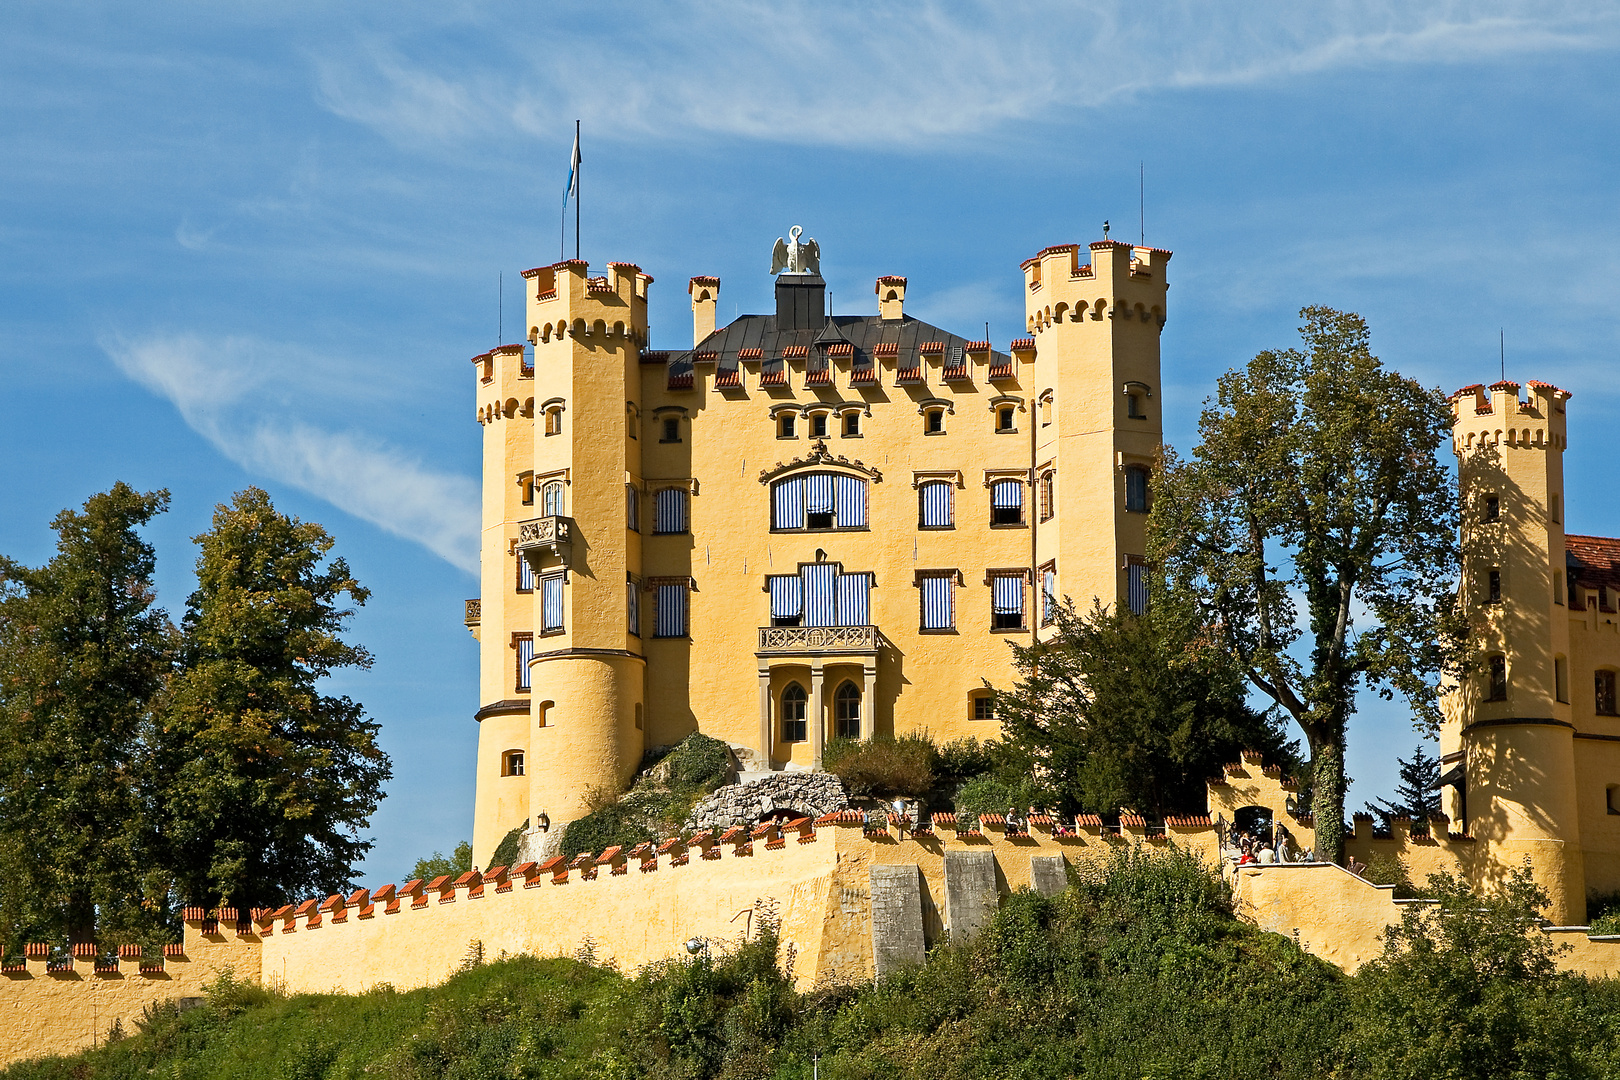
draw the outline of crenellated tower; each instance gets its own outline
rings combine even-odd
[[[1163,438],[1159,340],[1166,317],[1168,251],[1105,240],[1090,244],[1091,263],[1081,264],[1078,245],[1051,246],[1024,263],[1027,328],[1039,361],[1029,388],[1036,396],[1032,430],[1038,512],[1034,559],[1037,567],[1056,567],[1057,594],[1070,596],[1083,611],[1097,598],[1106,606],[1146,603],[1145,532],[1151,471]]]
[[[1446,693],[1440,749],[1447,782],[1445,811],[1478,840],[1490,843],[1491,863],[1477,868],[1483,885],[1529,856],[1538,880],[1552,898],[1551,918],[1566,925],[1584,919],[1585,891],[1574,750],[1575,727],[1570,701],[1570,621],[1566,602],[1562,459],[1566,444],[1566,392],[1545,383],[1530,382],[1530,397],[1521,400],[1518,382],[1469,386],[1453,395],[1454,437],[1463,505],[1461,601],[1466,605],[1477,662],[1471,675]]]
[[[653,280],[632,263],[613,263],[596,278],[580,260],[525,271],[532,367],[524,365],[522,346],[505,346],[479,358],[478,417],[484,428],[481,641],[481,701],[473,855],[483,866],[505,833],[530,817],[566,821],[582,815],[588,790],[621,788],[642,757],[644,665],[631,624],[639,608],[641,547],[633,518],[640,513],[640,353],[647,340],[647,289]]]

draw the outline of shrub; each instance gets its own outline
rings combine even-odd
[[[958,821],[967,824],[976,825],[980,814],[989,813],[1002,814],[1012,807],[1022,811],[1040,802],[1042,793],[1037,785],[1030,779],[1008,780],[995,775],[981,775],[966,782],[956,794],[955,804]]]
[[[1591,933],[1595,935],[1620,935],[1620,893],[1595,894],[1588,899],[1588,918]]]
[[[569,860],[582,853],[598,854],[608,847],[618,845],[628,849],[644,841],[656,838],[653,832],[632,810],[621,803],[615,803],[594,811],[567,824],[559,853]]]
[[[497,846],[492,855],[489,866],[503,866],[510,867],[515,863],[520,842],[523,834],[530,827],[530,822],[527,818],[522,825],[509,831]]]
[[[932,789],[935,780],[934,763],[936,752],[933,744],[925,733],[914,733],[898,737],[876,736],[870,740],[833,739],[823,753],[823,765],[841,778],[852,794],[877,796],[920,795]]]
[[[1379,853],[1370,857],[1369,861],[1361,875],[1366,880],[1376,885],[1394,885],[1393,897],[1397,899],[1411,899],[1419,895],[1416,887],[1410,878],[1407,867],[1399,857],[1392,854]]]
[[[731,754],[726,743],[695,731],[679,743],[665,759],[671,764],[670,786],[702,788],[705,794],[728,782],[731,774]]]
[[[409,878],[429,881],[442,876],[458,877],[471,869],[472,863],[472,854],[470,842],[463,841],[456,846],[452,855],[448,858],[441,852],[435,851],[431,856],[417,860]]]

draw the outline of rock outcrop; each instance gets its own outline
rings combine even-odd
[[[849,806],[849,798],[840,778],[830,773],[796,772],[779,772],[751,782],[722,787],[697,803],[684,827],[686,831],[754,824],[779,812],[814,818]]]

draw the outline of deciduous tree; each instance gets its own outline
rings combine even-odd
[[[1456,488],[1438,453],[1449,437],[1452,413],[1443,394],[1389,370],[1370,352],[1368,325],[1357,315],[1315,306],[1301,311],[1304,348],[1261,352],[1243,370],[1226,373],[1200,421],[1200,444],[1185,462],[1167,451],[1155,484],[1148,548],[1171,597],[1188,599],[1236,656],[1250,681],[1287,711],[1305,733],[1312,755],[1313,810],[1319,851],[1338,862],[1344,853],[1345,730],[1362,685],[1405,697],[1425,725],[1438,723],[1435,680],[1452,655],[1458,558]]]

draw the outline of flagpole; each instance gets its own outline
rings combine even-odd
[[[579,234],[580,228],[580,164],[574,166],[576,171],[575,188],[576,228],[576,262],[580,257],[580,238]],[[576,133],[575,148],[579,146],[580,126],[580,121],[576,119]]]

